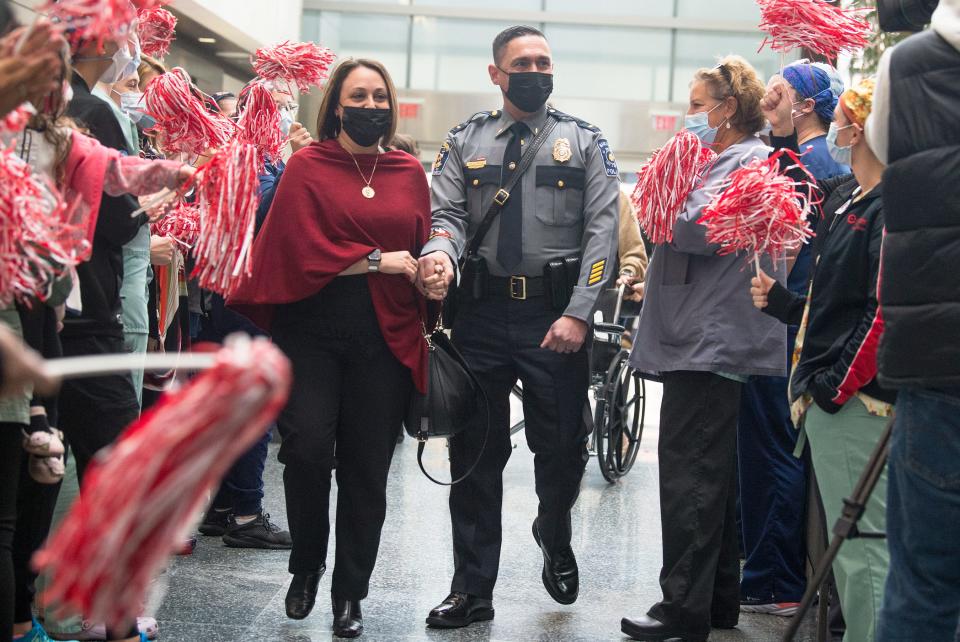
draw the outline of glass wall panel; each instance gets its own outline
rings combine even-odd
[[[511,24],[472,20],[451,19],[415,16],[413,22],[411,88],[416,89],[463,92],[477,92],[494,91],[490,81],[487,69],[492,60],[491,45],[496,35]]]
[[[756,68],[761,80],[765,83],[770,76],[779,71],[782,57],[766,48],[758,54],[757,49],[764,38],[760,32],[740,34],[681,30],[677,32],[676,55],[676,63],[674,74],[673,100],[682,103],[688,102],[689,92],[689,84],[697,70],[702,67],[711,67],[717,64],[717,60],[727,54],[738,54],[744,57]],[[796,56],[789,56],[786,61],[792,60]]]
[[[570,13],[588,13],[592,15],[616,15],[654,17],[673,17],[673,0],[602,0],[598,2],[586,3],[582,0],[545,0],[547,11],[560,11]]]
[[[678,17],[701,18],[713,18],[731,21],[759,22],[760,14],[759,7],[754,0],[677,0],[677,13]]]
[[[542,7],[541,0],[485,0],[481,2],[477,0],[411,0],[414,6],[420,5],[441,6],[474,9],[492,9],[503,8],[517,10],[539,11]]]
[[[555,24],[547,24],[546,31],[554,56],[556,67],[555,93],[559,96],[605,99],[667,101],[669,97],[671,34],[670,30],[648,30],[636,28],[595,27]]]
[[[334,50],[340,58],[353,57],[363,57],[372,58],[384,63],[398,88],[407,86],[407,48],[410,18],[403,16],[336,12],[304,11],[302,26],[303,39],[317,42]]]

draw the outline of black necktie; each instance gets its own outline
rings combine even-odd
[[[522,261],[522,193],[521,184],[518,180],[500,215],[500,222],[498,239],[497,262],[509,273],[513,273]],[[517,171],[523,150],[524,137],[531,132],[525,123],[517,122],[511,126],[513,136],[504,153],[501,185],[505,184],[510,178],[513,172]]]

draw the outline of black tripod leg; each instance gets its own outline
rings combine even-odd
[[[867,502],[882,474],[887,462],[888,448],[893,422],[891,417],[874,449],[866,466],[849,498],[845,498],[843,510],[833,529],[834,536],[806,590],[800,605],[783,637],[784,642],[791,642],[795,638],[803,619],[810,608],[818,590],[824,582],[844,540],[857,536],[857,524],[864,511]]]
[[[829,580],[825,580],[819,587],[819,598],[817,620],[817,642],[827,642],[829,637],[829,613],[830,603],[829,594],[830,592],[829,587],[830,585]]]

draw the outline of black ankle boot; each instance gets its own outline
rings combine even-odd
[[[333,627],[334,635],[338,637],[349,638],[359,637],[363,631],[363,627],[362,614],[360,606],[360,601],[343,600],[333,597],[333,617],[334,615]]]
[[[289,618],[299,620],[306,618],[310,613],[314,605],[320,579],[326,570],[322,565],[319,572],[307,574],[294,574],[289,587],[285,600],[286,613]]]

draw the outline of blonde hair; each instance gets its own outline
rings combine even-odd
[[[320,141],[336,138],[339,134],[341,127],[340,119],[335,113],[340,101],[340,94],[346,77],[354,70],[360,67],[366,67],[379,73],[383,79],[386,86],[391,113],[391,124],[388,130],[380,140],[387,145],[395,136],[398,124],[398,106],[396,89],[391,77],[383,64],[378,61],[367,59],[358,59],[348,58],[341,62],[334,70],[324,90],[324,94],[318,114],[317,125],[317,130]]]
[[[755,69],[742,56],[730,55],[721,59],[718,65],[712,68],[703,68],[697,71],[693,80],[706,82],[710,95],[720,102],[731,96],[737,100],[737,110],[730,120],[731,125],[744,132],[755,133],[764,127],[764,119],[761,109],[761,101],[765,92],[765,86],[759,78]]]
[[[158,60],[146,54],[141,54],[141,62],[138,68],[138,74],[141,79],[139,87],[142,92],[145,88],[146,84],[143,80],[146,75],[151,74],[162,75],[167,73],[166,67]]]

